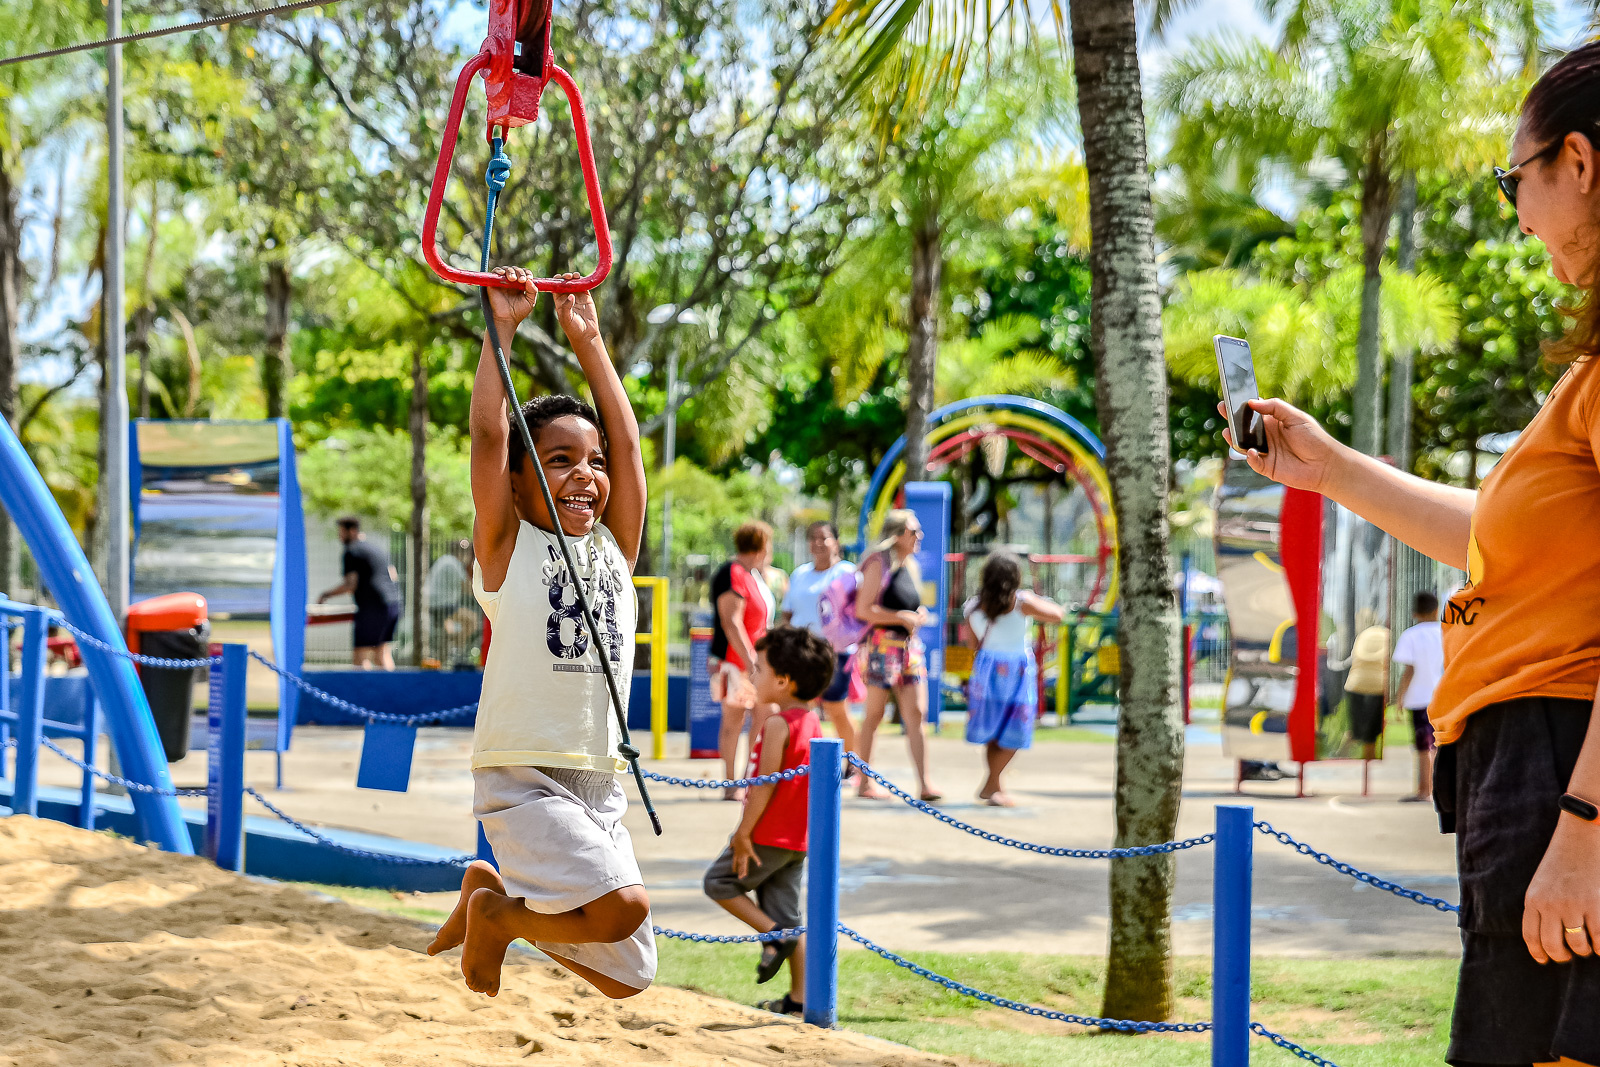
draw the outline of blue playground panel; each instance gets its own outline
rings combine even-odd
[[[339,698],[376,711],[407,716],[431,713],[476,702],[481,690],[481,673],[476,671],[424,671],[414,670],[378,671],[334,670],[303,672],[302,677],[311,684]],[[341,725],[363,725],[361,719],[305,693],[299,701],[297,715],[298,724]],[[629,729],[646,730],[650,728],[650,673],[645,671],[634,673],[629,704]],[[668,675],[668,729],[674,731],[686,730],[690,678],[684,675]],[[472,717],[461,719],[458,725],[471,726]]]

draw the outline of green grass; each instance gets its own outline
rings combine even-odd
[[[1097,731],[1078,726],[1068,725],[1066,726],[1037,726],[1034,735],[1036,741],[1063,742],[1085,742],[1111,744],[1116,743],[1115,733]]]
[[[1011,1067],[1052,1067],[1065,1062],[1086,1067],[1203,1067],[1211,1056],[1208,1037],[1102,1034],[985,1005],[942,989],[868,952],[848,950],[840,953],[840,1026],[928,1051]],[[1320,960],[1272,958],[1255,960],[1252,990],[1253,1018],[1344,1067],[1429,1067],[1443,1061],[1457,964],[1444,957]],[[999,996],[1064,1012],[1098,1015],[1105,963],[1100,958],[999,952],[968,954],[917,952],[909,955],[928,968]],[[659,982],[749,1004],[783,994],[788,974],[763,987],[754,983],[755,947],[660,940]],[[1176,961],[1177,1020],[1194,1021],[1210,1017],[1209,960],[1185,957]],[[443,911],[407,905],[408,894],[309,884],[304,887],[363,906],[435,923],[445,919]],[[1303,1062],[1257,1038],[1250,1049],[1255,1063],[1288,1066]]]

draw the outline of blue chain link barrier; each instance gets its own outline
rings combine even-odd
[[[405,715],[375,711],[345,700],[323,690],[293,673],[280,667],[256,651],[250,650],[249,655],[277,675],[288,680],[303,692],[332,707],[346,712],[371,723],[393,724],[410,727],[429,725],[441,725],[447,722],[466,718],[477,711],[478,702],[433,712]]]
[[[675,777],[647,770],[643,772],[646,778],[673,786],[704,789],[721,789],[742,788],[773,784],[807,776],[810,768],[808,764],[767,775],[738,779],[710,779]]]
[[[849,753],[847,759],[865,775],[880,784],[909,806],[951,826],[990,842],[1021,850],[1054,857],[1084,859],[1107,859],[1146,856],[1171,853],[1212,843],[1216,837],[1213,832],[1193,838],[1154,845],[1104,849],[1077,849],[1049,846],[1021,841],[990,832],[957,819],[912,796],[887,779],[854,753]]]
[[[1442,912],[1459,913],[1459,907],[1445,900],[1416,891],[1378,877],[1323,853],[1262,821],[1258,820],[1253,824],[1258,831],[1331,868],[1356,880],[1420,904],[1433,907]]]
[[[92,775],[108,782],[139,793],[174,797],[204,797],[209,795],[207,789],[165,789],[139,782],[102,771],[75,757],[57,745],[48,737],[41,738],[43,745],[60,757]]]
[[[408,857],[362,849],[341,844],[318,832],[279,809],[254,788],[246,786],[244,791],[277,817],[297,830],[320,843],[337,851],[364,858],[406,866],[446,866],[465,868],[478,857],[470,855],[463,855],[437,860]]]
[[[711,935],[673,930],[653,925],[653,932],[658,936],[692,942],[725,944],[730,943],[764,943],[791,940],[805,933],[806,927],[802,925],[798,927],[772,930],[766,933],[746,935]]]
[[[221,665],[221,657],[207,657],[192,659],[182,659],[155,657],[134,653],[124,647],[106,642],[82,630],[59,616],[51,616],[51,623],[68,631],[79,642],[109,653],[123,657],[143,666],[170,669],[191,669]]]
[[[1335,1063],[1306,1049],[1290,1040],[1268,1029],[1260,1022],[1252,1022],[1249,1026],[1250,1031],[1265,1038],[1275,1045],[1288,1051],[1300,1058],[1306,1060],[1319,1067],[1339,1067]]]
[[[1026,1004],[984,992],[927,969],[884,948],[842,923],[839,931],[881,957],[927,980],[955,992],[989,1004],[1025,1014],[1083,1026],[1137,1033],[1163,1032],[1186,1033],[1202,1033],[1212,1030],[1211,1022],[1175,1023],[1122,1020],[1065,1013]]]

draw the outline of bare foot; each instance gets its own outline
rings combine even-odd
[[[880,788],[869,779],[864,779],[857,792],[858,797],[864,799],[887,799],[890,795]]]
[[[985,803],[990,806],[1008,808],[1015,807],[1015,800],[1002,791],[997,791],[987,796],[981,796]]]
[[[475,890],[486,887],[501,893],[505,893],[505,885],[498,872],[485,860],[476,860],[465,869],[460,894],[451,915],[441,927],[434,940],[427,948],[427,953],[432,956],[457,947],[465,940],[467,929],[468,901]]]
[[[499,992],[501,971],[508,946],[518,935],[511,929],[510,918],[513,911],[524,908],[520,901],[488,887],[480,887],[472,893],[467,903],[467,925],[461,967],[468,988],[492,997]]]

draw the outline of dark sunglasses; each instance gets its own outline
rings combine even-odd
[[[1508,203],[1514,208],[1516,207],[1518,188],[1521,179],[1517,172],[1529,164],[1546,156],[1563,145],[1565,140],[1565,134],[1534,154],[1505,169],[1494,167],[1493,172],[1499,186]]]

